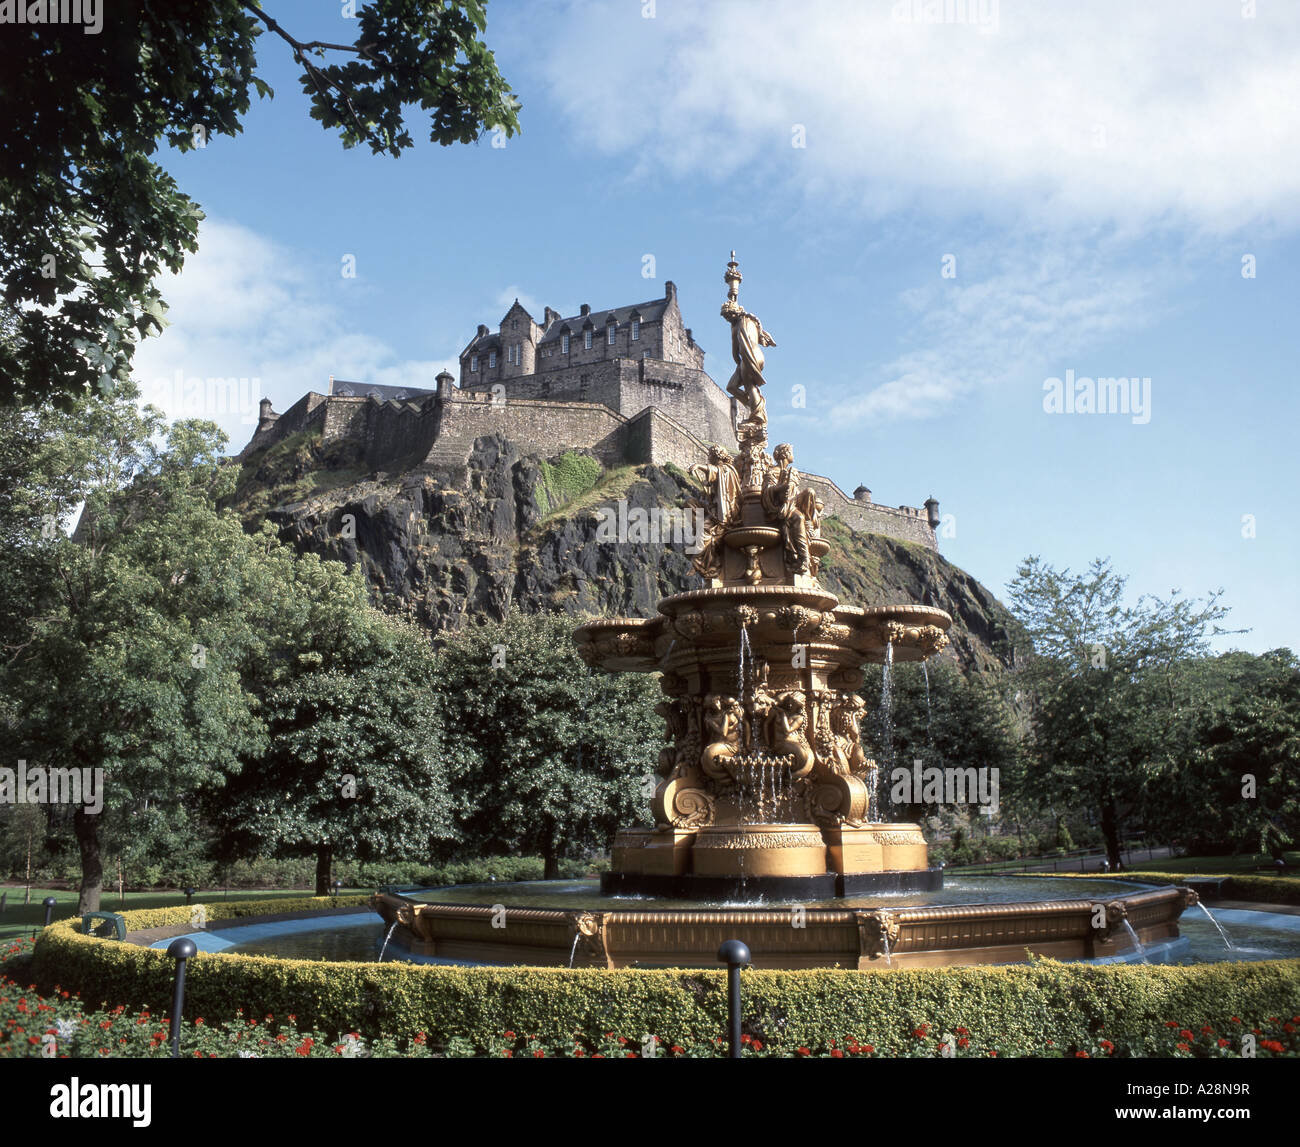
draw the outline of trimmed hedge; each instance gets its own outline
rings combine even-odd
[[[747,1032],[774,1047],[816,1046],[827,1038],[852,1038],[882,1046],[903,1046],[922,1023],[948,1031],[962,1026],[985,1042],[1024,1047],[1041,1041],[1042,1032],[1084,1047],[1102,1036],[1143,1055],[1154,1052],[1169,1022],[1195,1030],[1206,1024],[1224,1031],[1235,1017],[1300,1015],[1300,960],[1181,966],[1103,966],[1038,960],[1024,966],[882,971],[749,971],[743,977]],[[686,1043],[693,1035],[720,1033],[726,1024],[725,974],[721,971],[488,968],[323,962],[201,953],[188,963],[186,1013],[215,1019],[290,1013],[326,1031],[397,1035],[424,1032],[438,1045],[458,1037],[486,1047],[501,1031],[514,1030],[556,1039],[579,1033],[592,1040],[609,1030],[653,1033],[661,1039]],[[81,935],[76,922],[64,921],[44,930],[38,939],[33,970],[40,985],[80,991],[86,1005],[147,1005],[164,1015],[170,997],[173,963],[163,952]],[[125,913],[130,929],[159,926],[159,915],[189,920],[182,909]]]
[[[1183,885],[1190,880],[1205,879],[1223,879],[1223,898],[1245,900],[1262,903],[1300,905],[1300,880],[1293,878],[1220,873],[1174,873],[1135,871],[1122,871],[1115,873],[1054,873],[1049,876],[1085,880],[1091,879],[1147,881],[1162,884]]]

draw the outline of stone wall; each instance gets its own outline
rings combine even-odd
[[[422,466],[464,466],[477,438],[498,434],[514,442],[521,452],[552,456],[567,449],[588,449],[606,466],[672,463],[682,469],[706,460],[710,442],[736,448],[731,426],[731,401],[702,371],[669,362],[613,360],[585,371],[551,372],[506,381],[504,402],[485,391],[450,389],[417,402],[309,393],[279,416],[266,409],[255,434],[239,457],[301,431],[320,427],[323,442],[350,440],[360,445],[365,463],[377,472],[400,473]],[[837,517],[856,532],[878,533],[938,550],[926,508],[890,507],[850,498],[829,478],[804,472],[804,479],[824,503],[826,515]],[[617,412],[633,408],[631,417]]]

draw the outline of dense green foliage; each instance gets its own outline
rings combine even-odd
[[[1225,611],[1214,593],[1203,602],[1174,596],[1167,600],[1144,597],[1129,607],[1123,604],[1125,581],[1105,561],[1095,560],[1084,575],[1058,570],[1037,558],[1026,559],[1008,590],[1010,601],[1032,644],[1023,651],[1016,677],[1029,702],[1031,742],[1025,794],[1055,808],[1092,810],[1099,819],[1111,866],[1119,865],[1125,817],[1139,818],[1148,811],[1153,822],[1164,825],[1173,811],[1168,802],[1171,783],[1194,750],[1195,718],[1205,700],[1204,675],[1196,671]]]
[[[414,144],[404,118],[412,104],[430,117],[430,140],[443,145],[472,142],[487,128],[515,134],[518,105],[480,36],[486,27],[485,0],[374,0],[358,6],[350,45],[295,38],[258,4],[240,0],[134,0],[127,15],[110,5],[95,35],[77,23],[7,24],[0,92],[5,106],[25,109],[0,121],[0,151],[7,159],[0,181],[0,281],[4,286],[0,323],[0,396],[35,403],[48,399],[66,407],[86,393],[110,393],[127,381],[137,340],[163,328],[165,306],[155,282],[163,271],[177,272],[196,247],[201,211],[154,158],[164,143],[182,152],[206,146],[209,138],[239,134],[253,93],[273,94],[258,72],[257,48],[264,29],[282,41],[300,67],[313,118],[338,133],[347,148],[364,141],[374,152],[396,156]],[[339,27],[338,7],[331,5],[330,29]]]
[[[662,739],[662,722],[653,710],[660,697],[654,679],[636,674],[608,675],[590,672],[578,657],[571,638],[573,621],[561,615],[513,614],[503,622],[471,626],[450,637],[436,659],[440,693],[447,707],[443,722],[466,744],[468,765],[455,774],[461,842],[476,853],[534,853],[544,857],[547,876],[558,875],[558,860],[579,850],[607,848],[617,827],[640,820],[648,803],[647,785]]]

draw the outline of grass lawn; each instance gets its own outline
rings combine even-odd
[[[1285,873],[1259,870],[1259,865],[1268,865],[1272,857],[1257,855],[1186,857],[1143,860],[1143,849],[1133,850],[1131,870],[1146,872],[1165,872],[1182,875],[1199,873],[1218,874],[1268,875],[1300,880],[1300,873],[1294,871],[1300,864],[1300,852],[1288,852],[1283,855],[1293,871]],[[946,870],[952,875],[971,875],[1021,872],[1026,864],[1040,870],[1036,874],[1042,875],[1042,859],[1013,860],[1001,864],[970,867],[953,867]],[[1079,857],[1059,859],[1059,870],[1064,873],[1080,871]],[[1052,869],[1048,867],[1045,875],[1052,875]]]
[[[8,893],[6,907],[0,915],[0,940],[30,935],[44,924],[43,900],[52,894],[58,902],[54,914],[55,921],[76,915],[78,896],[77,890],[56,890],[32,888],[30,905],[23,906],[25,886],[0,886],[0,892]],[[102,911],[115,911],[183,905],[186,901],[183,891],[126,892],[124,906],[116,891],[105,890],[100,906]],[[233,889],[228,893],[221,890],[201,890],[195,893],[194,902],[212,902],[224,899],[234,901],[286,899],[312,895],[313,889],[293,890],[247,890]],[[347,895],[373,891],[373,889],[343,888],[340,894]],[[268,912],[273,909],[268,903]]]
[[[1200,873],[1223,874],[1265,875],[1296,879],[1300,877],[1294,870],[1300,864],[1300,853],[1290,852],[1283,855],[1294,871],[1278,873],[1271,870],[1259,871],[1259,866],[1271,864],[1271,857],[1255,855],[1196,857],[1154,860],[1135,866],[1147,871],[1168,872],[1178,874]]]

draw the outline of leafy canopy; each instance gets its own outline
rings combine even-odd
[[[164,327],[166,306],[154,282],[163,271],[178,272],[196,245],[201,212],[155,158],[164,144],[183,152],[240,132],[253,94],[273,94],[258,72],[259,37],[269,32],[285,44],[300,68],[313,119],[338,133],[346,148],[365,142],[375,154],[399,155],[414,144],[405,117],[412,104],[429,116],[429,139],[443,146],[474,141],[486,128],[516,133],[518,105],[482,39],[487,22],[483,0],[373,0],[357,10],[353,42],[300,41],[253,0],[135,0],[127,10],[107,4],[101,32],[88,36],[81,24],[9,24],[0,38],[0,102],[13,113],[0,117],[0,271],[0,399],[34,404],[49,400],[68,410],[80,394],[109,394],[127,382],[136,344]]]

